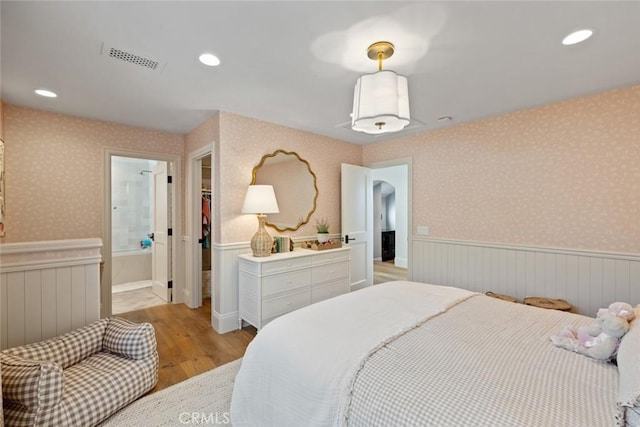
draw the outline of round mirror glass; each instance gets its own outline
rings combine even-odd
[[[282,150],[278,150],[273,153],[263,156],[260,162],[253,170],[251,185],[258,184],[273,185],[280,213],[268,215],[266,224],[280,231],[294,231],[308,222],[315,209],[318,192],[315,173],[311,170],[309,163],[294,152],[289,152]]]

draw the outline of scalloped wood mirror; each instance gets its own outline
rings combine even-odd
[[[318,190],[315,173],[311,169],[310,164],[296,153],[282,150],[278,150],[270,154],[264,155],[258,165],[253,169],[251,185],[258,184],[268,184],[273,185],[280,212],[276,214],[268,214],[266,225],[274,228],[279,231],[296,231],[303,225],[309,222],[311,216],[316,209],[316,202],[318,195]]]

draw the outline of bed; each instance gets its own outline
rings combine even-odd
[[[231,421],[234,426],[465,426],[575,426],[640,425],[638,414],[640,382],[640,323],[623,338],[618,355],[618,366],[555,347],[548,338],[567,325],[581,326],[592,322],[590,317],[512,303],[461,289],[411,282],[388,282],[318,303],[276,319],[263,328],[249,346],[235,381],[231,410]]]

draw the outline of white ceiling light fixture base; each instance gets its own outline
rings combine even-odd
[[[199,56],[199,61],[203,64],[208,66],[212,66],[212,67],[220,65],[221,61],[220,60],[216,55],[209,53],[204,53]]]
[[[573,45],[581,43],[585,41],[591,37],[594,33],[593,29],[585,28],[586,29],[581,29],[573,32],[569,34],[563,39],[562,44],[565,45]]]
[[[49,98],[56,98],[57,96],[57,94],[49,90],[45,89],[36,89],[34,92],[38,95]]]
[[[395,132],[403,130],[410,122],[410,115],[407,78],[389,70],[382,70],[382,61],[392,56],[394,52],[394,45],[388,42],[382,41],[370,45],[366,52],[369,58],[378,61],[379,71],[375,73],[362,75],[356,82],[354,93],[354,99],[352,117],[352,130],[370,134],[378,134]]]

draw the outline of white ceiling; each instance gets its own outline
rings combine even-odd
[[[187,133],[219,109],[359,144],[364,144],[587,94],[640,83],[640,1],[565,2],[539,1],[406,2],[398,1],[311,2],[179,1],[40,2],[3,0],[1,4],[1,95],[4,102],[89,118],[178,133]],[[396,53],[383,67],[408,76],[412,119],[409,129],[397,134],[376,137],[352,131],[349,126],[354,84],[359,75],[376,71],[376,63],[365,57],[368,44],[385,39],[396,45]],[[160,62],[159,72],[100,54],[104,44]],[[563,46],[560,40],[572,30],[585,27],[595,28],[596,35],[581,45]],[[200,53],[207,51],[219,56],[223,64],[213,69],[197,62]],[[58,92],[58,99],[36,97],[33,90],[42,87]],[[440,116],[453,116],[452,122],[437,122]]]

